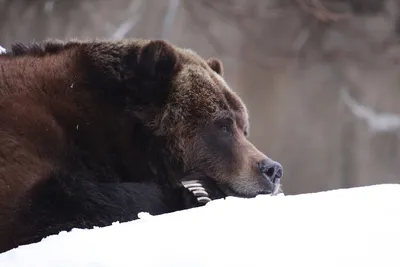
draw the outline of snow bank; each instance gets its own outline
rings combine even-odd
[[[400,246],[400,185],[380,185],[292,196],[260,196],[254,199],[246,199],[230,198],[209,203],[205,207],[158,216],[146,216],[142,219],[127,223],[115,224],[108,227],[85,230],[76,229],[68,233],[64,232],[44,239],[38,243],[20,247],[0,255],[0,267],[7,267],[111,267],[134,266],[271,266],[275,267],[282,266],[400,266],[399,250]]]
[[[1,46],[0,47],[0,54],[6,53],[6,49]]]

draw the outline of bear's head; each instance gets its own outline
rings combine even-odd
[[[164,149],[168,151],[171,158],[170,162],[178,163],[174,168],[175,174],[181,177],[191,172],[202,173],[213,180],[225,194],[243,197],[253,197],[259,194],[268,194],[278,190],[282,173],[282,168],[280,164],[274,161],[258,150],[248,139],[249,127],[248,112],[243,102],[229,87],[223,77],[223,65],[218,59],[213,58],[205,60],[190,50],[176,47],[164,41],[156,41],[145,42],[135,54],[136,60],[136,77],[140,76],[140,86],[136,82],[131,98],[135,104],[132,110],[133,114],[142,120],[154,135],[167,140]]]

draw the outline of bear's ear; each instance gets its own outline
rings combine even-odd
[[[131,100],[138,104],[159,106],[164,103],[168,96],[170,87],[168,84],[180,68],[181,64],[179,57],[174,47],[165,41],[161,40],[154,40],[142,46],[135,54],[136,59],[135,76],[139,78],[140,82],[139,91],[134,91],[135,93],[131,96]]]
[[[221,61],[219,59],[215,58],[211,58],[207,60],[207,64],[211,67],[210,68],[220,75],[223,76],[223,65]]]
[[[180,64],[178,56],[173,46],[165,41],[161,40],[154,40],[145,45],[139,49],[137,57],[137,61],[140,72],[150,79],[167,79],[176,72],[179,68]]]

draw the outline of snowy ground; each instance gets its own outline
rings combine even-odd
[[[141,220],[88,230],[75,230],[46,238],[38,243],[20,247],[0,255],[0,267],[111,267],[134,266],[263,266],[342,266],[400,266],[400,185],[380,185],[293,196],[260,196],[254,199],[244,199],[230,198],[209,203],[205,207],[158,216],[146,216]]]
[[[0,47],[0,54],[5,53],[6,53],[6,49],[1,46]]]

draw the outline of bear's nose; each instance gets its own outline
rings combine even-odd
[[[261,173],[268,178],[271,182],[275,184],[282,176],[283,174],[283,169],[280,163],[274,161],[270,159],[265,159],[257,163],[257,166]]]

